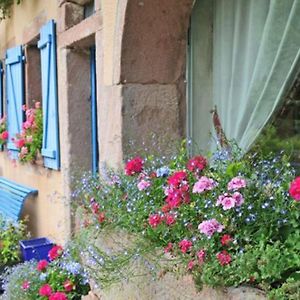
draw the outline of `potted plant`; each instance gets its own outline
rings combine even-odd
[[[39,299],[60,300],[66,300],[70,299],[75,300],[80,300],[83,295],[87,295],[90,289],[87,277],[81,265],[73,255],[73,252],[71,248],[64,250],[60,245],[55,245],[49,252],[48,254],[50,262],[44,259],[39,261],[31,260],[8,269],[4,275],[4,298],[12,300],[35,300]]]

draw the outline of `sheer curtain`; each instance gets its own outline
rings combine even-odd
[[[211,84],[212,92],[212,107],[216,106],[221,124],[227,138],[236,140],[242,149],[247,150],[251,145],[280,103],[287,89],[295,78],[300,66],[300,0],[216,0],[210,2],[212,6],[212,14],[211,23],[206,25],[212,28],[212,72]],[[196,75],[203,63],[201,55],[196,58],[196,53],[201,49],[202,39],[206,40],[205,31],[199,33],[199,28],[193,28],[193,24],[200,22],[195,10],[192,16],[192,42],[191,47],[194,54],[190,61],[193,68],[192,74]],[[199,98],[192,89],[191,94],[193,101],[192,107],[196,105]],[[208,0],[197,0],[195,9],[202,7]],[[199,125],[192,123],[195,131],[197,125],[200,131]],[[198,86],[203,85],[199,76]],[[212,123],[206,115],[206,122]]]

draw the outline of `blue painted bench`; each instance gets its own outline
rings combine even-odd
[[[6,179],[0,176],[0,214],[5,218],[12,219],[10,220],[16,221],[20,219],[21,213],[25,200],[30,196],[37,195],[38,191],[34,189],[21,185],[17,184],[14,182]]]

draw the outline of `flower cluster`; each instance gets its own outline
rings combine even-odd
[[[12,138],[12,140],[16,147],[20,151],[19,156],[19,160],[22,162],[33,162],[36,160],[37,156],[41,150],[42,146],[43,127],[42,120],[42,112],[40,102],[35,102],[35,108],[27,108],[24,104],[23,109],[26,116],[26,120],[22,125],[22,129],[21,133]]]
[[[79,269],[75,272],[65,266],[69,264],[74,264],[74,261],[69,261],[67,255],[63,250],[61,246],[56,245],[49,251],[48,255],[50,262],[44,259],[37,262],[33,261],[22,264],[8,271],[7,272],[5,280],[5,294],[8,298],[6,299],[41,299],[57,300],[80,299],[82,295],[86,295],[90,290],[85,273],[79,264]]]
[[[296,244],[291,241],[299,236],[300,218],[298,202],[300,202],[300,177],[296,177],[285,156],[278,158],[261,158],[254,155],[243,155],[238,151],[224,157],[213,155],[211,161],[200,155],[188,159],[187,152],[183,151],[172,157],[169,162],[152,156],[142,158],[138,156],[129,161],[125,166],[125,172],[111,174],[109,178],[118,178],[117,183],[93,178],[89,184],[85,183],[90,189],[81,188],[77,195],[82,195],[81,199],[89,199],[87,202],[83,201],[82,205],[87,206],[94,216],[95,223],[90,222],[89,216],[84,216],[83,220],[89,220],[90,227],[83,226],[83,230],[93,228],[104,230],[112,226],[139,236],[157,248],[161,248],[162,255],[168,253],[182,262],[187,272],[191,272],[197,283],[212,285],[237,285],[245,283],[263,286],[270,289],[279,283],[273,269],[281,276],[283,283],[287,278],[288,270],[300,271],[300,264],[296,261],[291,262],[289,253],[299,253]],[[113,265],[118,263],[118,259],[110,259],[106,273],[109,277]],[[142,243],[137,243],[136,257],[149,248],[142,249]],[[270,263],[269,258],[274,256],[278,251],[283,258]],[[105,270],[105,259],[101,259],[101,275]],[[131,260],[123,258],[122,262]]]
[[[6,144],[7,141],[9,136],[7,129],[6,118],[6,116],[2,116],[4,117],[0,118],[0,145],[2,145]]]

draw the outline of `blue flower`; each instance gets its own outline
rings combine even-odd
[[[156,170],[158,171],[156,171],[157,177],[165,177],[169,175],[170,174],[170,170],[169,168],[164,166],[165,167],[162,167]]]

